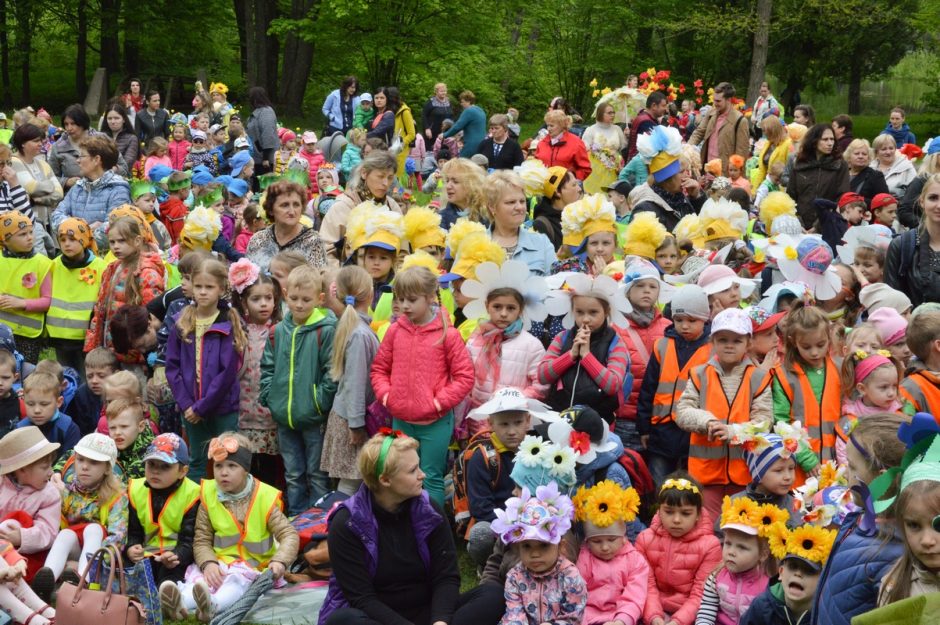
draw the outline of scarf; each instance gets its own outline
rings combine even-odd
[[[629,319],[642,328],[646,328],[650,326],[655,317],[655,312],[652,310],[646,312],[635,309],[625,315]]]
[[[250,495],[254,488],[254,477],[249,473],[247,477],[246,486],[240,492],[231,494],[225,492],[220,489],[217,492],[218,496],[218,500],[222,503],[230,502],[239,500]]]
[[[80,269],[88,266],[95,257],[95,256],[90,250],[86,249],[84,254],[79,260],[72,260],[63,254],[61,257],[62,264],[68,269]]]
[[[438,108],[451,108],[451,103],[449,98],[439,99],[435,96],[431,98],[432,106]]]
[[[3,248],[2,253],[3,257],[9,258],[26,259],[32,258],[35,254],[35,252],[31,250],[27,252],[14,252],[6,248]]]
[[[83,486],[75,476],[72,481],[67,485],[67,489],[71,492],[85,496],[96,493],[105,481],[104,477],[97,485],[90,487]]]
[[[478,381],[482,383],[489,377],[498,382],[500,375],[501,347],[503,342],[510,340],[520,335],[523,329],[523,324],[521,317],[502,330],[489,320],[481,322],[478,330],[483,340],[483,346],[475,364],[476,376]]]

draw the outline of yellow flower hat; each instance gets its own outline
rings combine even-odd
[[[768,537],[773,527],[781,523],[785,524],[789,517],[789,512],[772,504],[759,504],[747,497],[730,498],[726,496],[723,501],[720,524],[721,529],[733,529],[749,535],[764,537]]]
[[[810,524],[800,526],[789,531],[778,522],[769,533],[769,542],[772,555],[781,560],[789,558],[797,558],[805,562],[815,570],[821,570],[829,556],[837,534],[835,530],[824,529]]]
[[[588,237],[599,232],[617,233],[616,220],[616,210],[603,194],[593,194],[585,197],[564,207],[561,218],[561,225],[564,245],[576,247],[583,245]]]
[[[427,207],[420,206],[410,208],[404,218],[404,233],[413,251],[432,246],[444,248],[447,234],[440,226],[441,218],[440,214]]]
[[[612,480],[603,480],[587,490],[582,485],[574,499],[576,519],[586,523],[585,532],[587,536],[610,535],[624,536],[624,528],[619,524],[634,521],[639,510],[640,500],[636,490],[632,488],[625,489]]]
[[[668,233],[666,229],[653,212],[643,211],[634,215],[624,234],[624,254],[639,256],[651,260],[655,260],[656,250],[664,241]]]
[[[472,233],[462,239],[455,255],[455,261],[449,273],[440,278],[445,282],[461,279],[472,279],[476,277],[476,267],[485,262],[492,262],[501,265],[506,259],[506,253],[503,248],[484,233]]]

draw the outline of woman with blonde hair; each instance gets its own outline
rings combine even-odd
[[[484,193],[485,173],[481,167],[466,158],[457,158],[446,162],[441,170],[444,180],[444,188],[447,201],[446,205],[440,212],[442,218],[441,227],[447,230],[461,217],[467,217],[473,221],[480,222],[484,220],[486,203]]]
[[[919,200],[924,184],[929,177],[940,172],[940,139],[934,138],[928,141],[924,149],[925,155],[921,164],[917,177],[912,180],[899,204],[897,218],[902,225],[908,228],[916,228],[920,222],[922,210]]]
[[[912,163],[899,151],[894,137],[889,134],[882,134],[873,139],[872,146],[875,156],[875,168],[883,174],[889,193],[899,199],[903,197],[909,184],[916,178],[917,173]]]
[[[849,166],[850,184],[850,190],[863,196],[869,203],[874,196],[881,193],[888,193],[888,188],[883,174],[870,166],[872,152],[869,142],[865,139],[856,138],[849,142],[842,156]]]
[[[569,131],[571,119],[563,110],[548,110],[544,117],[547,133],[538,143],[535,156],[544,163],[546,167],[560,166],[572,171],[578,180],[585,180],[592,170],[586,147],[583,141],[577,136]]]
[[[758,166],[751,178],[752,189],[757,189],[766,177],[768,172],[773,164],[779,162],[786,165],[792,143],[788,135],[786,127],[776,115],[768,115],[759,124],[766,142],[763,148],[758,155]]]

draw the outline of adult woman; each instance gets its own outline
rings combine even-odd
[[[198,83],[199,88],[195,91],[192,103],[193,105],[193,112],[187,116],[187,120],[192,128],[196,127],[195,119],[199,114],[204,113],[208,116],[211,122],[213,113],[212,102],[211,98],[208,92],[202,87],[201,83]]]
[[[306,190],[299,184],[286,180],[280,180],[267,187],[263,208],[267,219],[272,225],[254,234],[249,241],[245,255],[263,270],[268,270],[272,258],[279,252],[290,250],[297,251],[304,255],[310,265],[322,268],[326,266],[326,258],[322,242],[317,232],[311,228],[303,225],[300,221],[306,201]]]
[[[135,77],[130,79],[129,86],[129,91],[124,95],[129,98],[130,104],[132,106],[135,113],[141,111],[144,107],[144,99],[142,94],[141,83],[140,79]]]
[[[795,161],[787,190],[788,194],[796,201],[798,214],[805,229],[811,229],[816,221],[817,211],[813,201],[820,197],[835,202],[849,189],[849,178],[848,167],[845,161],[834,154],[835,137],[831,125],[817,124],[810,128],[800,145],[800,150]]]
[[[453,136],[462,131],[463,135],[463,146],[460,152],[460,157],[469,158],[476,153],[477,148],[485,136],[487,119],[484,110],[475,104],[476,96],[472,91],[464,90],[458,95],[462,111],[456,123],[442,135],[446,138]]]
[[[904,196],[907,187],[917,175],[916,171],[913,165],[902,153],[897,150],[897,145],[893,136],[889,134],[881,134],[872,141],[872,148],[875,154],[875,168],[883,174],[889,193],[899,199]]]
[[[367,135],[368,138],[382,138],[387,145],[391,145],[396,123],[395,112],[400,104],[396,97],[398,93],[396,89],[393,93],[389,87],[380,87],[373,96],[373,103],[376,112]]]
[[[62,124],[65,131],[49,150],[46,159],[60,183],[66,193],[75,184],[80,180],[83,174],[78,160],[80,143],[87,137],[94,136],[102,134],[90,128],[90,119],[81,104],[74,104],[66,108],[62,116]],[[124,160],[119,153],[116,165],[125,171],[127,166]]]
[[[50,213],[64,197],[62,186],[49,164],[40,157],[45,134],[39,127],[32,124],[26,124],[18,127],[13,133],[12,142],[17,154],[12,160],[12,166],[16,174],[19,184],[29,196],[29,201],[32,205],[34,217],[48,229]]]
[[[394,111],[394,134],[400,137],[402,143],[401,150],[397,156],[398,165],[397,176],[401,182],[405,180],[405,164],[411,149],[411,145],[414,141],[416,137],[416,130],[413,116],[410,107],[405,103],[401,101],[400,94],[397,87],[389,87],[388,91],[390,95],[389,99],[391,102],[398,101],[398,107]]]
[[[650,173],[645,184],[636,187],[630,196],[634,204],[633,212],[650,211],[655,213],[658,219],[669,231],[673,231],[680,220],[686,215],[699,213],[706,199],[697,180],[692,176],[690,163],[683,163],[683,158],[677,156],[661,161],[660,156],[656,156],[650,166]]]
[[[149,90],[146,95],[146,108],[137,113],[135,121],[135,130],[140,140],[145,143],[157,136],[168,139],[170,135],[170,128],[169,113],[160,106],[161,100],[159,92],[155,90]]]
[[[62,201],[51,215],[51,232],[57,232],[59,224],[69,217],[77,217],[85,220],[93,230],[107,222],[108,215],[114,208],[131,202],[129,184],[113,171],[118,159],[118,152],[116,146],[112,140],[100,134],[83,138],[79,148],[78,163],[81,177],[67,193]]]
[[[763,120],[770,115],[778,117],[778,122],[781,115],[781,108],[779,103],[772,94],[768,82],[765,81],[761,83],[759,90],[759,96],[755,102],[753,108],[752,120],[763,129]]]
[[[592,171],[590,175],[584,180],[584,191],[591,194],[601,192],[603,188],[615,181],[622,165],[622,159],[620,152],[626,147],[627,143],[622,129],[614,124],[615,111],[613,105],[608,102],[600,102],[595,109],[594,115],[597,122],[587,128],[582,137],[582,142],[586,146]]]
[[[928,142],[925,151],[925,155],[919,170],[919,175],[911,182],[899,204],[897,217],[899,222],[906,227],[915,228],[919,223],[922,212],[919,200],[925,181],[932,175],[940,173],[940,141],[935,138]]]
[[[358,94],[359,86],[358,79],[352,75],[344,78],[339,88],[329,93],[322,106],[322,112],[327,121],[324,136],[329,136],[335,132],[345,133],[352,128],[354,112],[360,101]]]
[[[356,175],[351,178],[343,194],[332,204],[321,225],[320,234],[324,242],[327,254],[335,254],[336,259],[343,257],[343,249],[335,249],[344,239],[347,220],[352,209],[364,201],[370,200],[379,204],[385,204],[392,210],[401,212],[396,202],[388,196],[397,170],[397,160],[386,151],[374,151],[363,158]]]
[[[544,117],[548,134],[540,140],[536,152],[536,157],[548,167],[559,166],[572,171],[578,180],[584,180],[591,172],[591,165],[584,142],[579,137],[568,131],[571,120],[569,116],[560,110],[553,109],[547,112]]]
[[[758,155],[758,167],[751,180],[752,188],[756,190],[766,177],[771,165],[778,162],[785,166],[790,153],[791,141],[784,126],[776,115],[770,114],[758,124],[766,141],[765,145]]]
[[[521,227],[527,216],[527,204],[523,182],[516,173],[508,171],[497,171],[486,178],[484,188],[488,215],[491,225],[490,230],[491,238],[506,250],[508,258],[522,261],[528,265],[530,273],[536,275],[548,275],[551,265],[556,259],[554,246],[545,234],[534,232]]]
[[[914,306],[927,302],[940,302],[940,174],[933,174],[925,180],[919,201],[923,214],[918,226],[893,239],[888,249],[884,270],[885,281],[889,286],[906,294]]]
[[[140,151],[140,143],[129,120],[125,107],[118,102],[111,102],[105,114],[106,134],[114,141],[127,167],[131,168],[138,159]],[[129,172],[125,171],[122,175],[127,176]]]
[[[869,202],[876,194],[889,192],[883,174],[869,166],[871,158],[871,147],[866,139],[854,139],[847,145],[843,157],[849,166],[850,184],[850,190],[863,196]]]
[[[268,95],[263,87],[257,86],[249,89],[248,96],[252,111],[246,126],[246,131],[254,146],[254,161],[260,168],[259,174],[264,174],[271,170],[274,162],[274,154],[280,146],[277,134],[277,124],[276,115]]]
[[[561,214],[564,207],[580,199],[583,194],[581,187],[573,173],[559,166],[549,168],[549,174],[543,185],[543,196],[534,209],[533,229],[537,232],[546,235],[556,251],[562,247]]]
[[[447,200],[447,204],[440,212],[442,220],[441,227],[447,230],[461,217],[467,217],[473,221],[484,221],[486,200],[483,189],[485,176],[481,168],[470,160],[463,158],[457,158],[446,162],[442,167],[441,172],[444,178],[444,187]]]
[[[319,622],[328,625],[374,625],[380,623],[413,623],[417,625],[445,625],[451,622],[459,593],[460,579],[455,548],[449,525],[442,512],[423,490],[424,473],[420,469],[416,440],[398,433],[378,434],[364,444],[357,461],[364,482],[355,495],[341,503],[330,515],[328,544],[332,569],[328,593],[319,613]]]
[[[525,158],[521,148],[516,140],[510,134],[510,117],[505,114],[495,114],[490,117],[489,124],[489,136],[480,143],[476,152],[487,157],[489,169],[498,170],[506,170],[521,165]]]

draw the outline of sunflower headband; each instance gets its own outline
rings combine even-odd
[[[660,489],[660,493],[668,489],[684,490],[688,490],[695,494],[699,495],[701,494],[699,488],[690,481],[683,478],[681,479],[667,479]]]
[[[587,489],[583,485],[572,500],[575,506],[576,520],[585,521],[599,528],[607,528],[619,522],[629,523],[635,519],[639,509],[640,501],[639,496],[634,488],[625,489],[612,480],[604,480]]]
[[[725,529],[735,529],[744,533],[766,538],[774,525],[779,523],[785,525],[789,518],[789,513],[785,510],[772,504],[760,504],[747,497],[732,498],[726,496],[723,501],[720,528]]]
[[[802,525],[790,531],[783,523],[777,523],[768,530],[767,536],[770,549],[773,556],[779,560],[789,557],[796,557],[821,568],[828,558],[835,540],[837,532],[812,525]]]
[[[379,433],[385,435],[376,463],[375,472],[377,478],[381,477],[384,473],[388,454],[391,447],[395,440],[399,438],[406,438],[405,434],[399,430],[393,430],[387,427],[384,427],[379,430]]]
[[[251,450],[241,445],[237,439],[233,436],[214,437],[210,442],[208,450],[208,458],[216,462],[222,462],[228,460],[237,464],[247,471],[250,471],[252,454]]]

